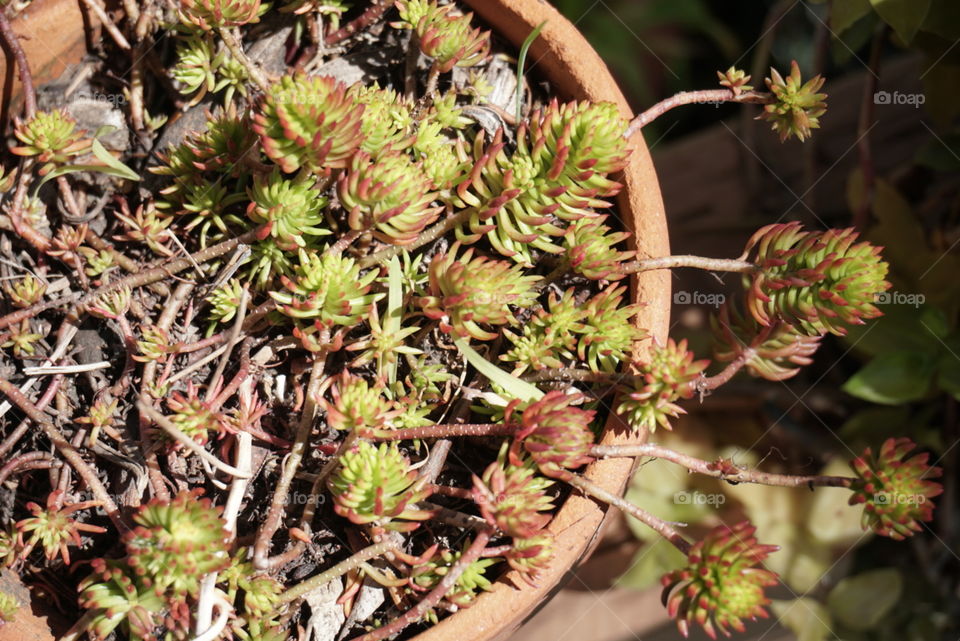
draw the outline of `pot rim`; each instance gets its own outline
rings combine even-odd
[[[543,605],[573,576],[577,565],[584,561],[599,541],[608,507],[573,491],[547,527],[556,538],[554,561],[534,587],[525,583],[513,570],[493,584],[491,591],[481,594],[473,605],[454,614],[414,637],[418,641],[487,641],[505,639]],[[518,48],[536,26],[547,21],[528,53],[527,73],[538,67],[565,99],[614,102],[626,118],[632,117],[632,111],[604,62],[575,26],[544,0],[463,0],[475,13]],[[620,221],[631,234],[631,242],[641,258],[669,255],[667,225],[656,173],[642,134],[637,133],[631,141],[633,150],[621,179],[624,187],[617,200]],[[667,271],[649,271],[632,277],[630,285],[633,300],[643,303],[635,321],[655,340],[664,344],[669,330],[671,282]],[[622,493],[635,467],[632,458],[597,460],[586,467],[584,474],[607,491]],[[608,405],[609,414],[601,442],[608,444],[638,440]],[[651,342],[647,339],[635,345],[634,357],[643,357]]]

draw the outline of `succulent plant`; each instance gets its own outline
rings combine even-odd
[[[80,606],[86,609],[91,617],[87,630],[91,637],[100,641],[107,639],[119,625],[132,641],[151,641],[155,639],[154,632],[166,603],[162,590],[157,589],[150,580],[137,576],[136,572],[122,561],[112,561],[101,559],[95,559],[90,562],[94,572],[79,584]]]
[[[878,534],[898,540],[911,536],[922,529],[920,523],[931,520],[934,508],[932,499],[943,492],[942,485],[928,479],[940,477],[943,469],[928,465],[929,455],[924,453],[907,458],[907,454],[917,447],[909,438],[888,438],[875,456],[869,448],[859,457],[850,462],[857,476],[851,487],[853,494],[849,501],[851,505],[864,504],[862,523],[864,529],[871,529]]]
[[[20,605],[14,596],[0,590],[0,628],[6,623],[12,622],[15,618]]]
[[[490,32],[482,32],[471,27],[472,14],[460,15],[451,15],[453,5],[440,6],[433,0],[423,2],[419,0],[397,0],[396,5],[400,12],[402,24],[394,23],[398,26],[414,29],[417,33],[420,49],[426,55],[434,59],[435,69],[441,73],[450,71],[454,66],[467,67],[478,64],[488,55],[490,47]]]
[[[321,212],[328,202],[320,190],[315,188],[313,178],[304,172],[292,179],[284,179],[276,169],[271,174],[257,177],[247,193],[251,201],[247,209],[247,217],[260,226],[258,233],[259,240],[271,237],[279,249],[290,252],[306,247],[308,243],[304,236],[312,238],[331,234],[324,226],[324,220]]]
[[[55,489],[48,495],[45,508],[33,502],[29,502],[25,505],[33,515],[16,523],[15,527],[18,533],[18,545],[21,549],[21,557],[25,558],[36,545],[40,545],[47,560],[53,560],[59,555],[67,566],[71,564],[68,545],[82,546],[81,533],[106,533],[106,528],[76,521],[73,517],[74,513],[99,505],[94,501],[81,502],[65,507],[61,507],[61,501],[64,494],[63,490]]]
[[[132,356],[133,359],[140,362],[157,362],[162,363],[166,361],[167,355],[174,351],[168,333],[163,329],[156,325],[149,325],[141,327],[141,339],[137,341],[137,346],[139,353]]]
[[[377,430],[383,428],[402,411],[393,405],[384,395],[385,390],[382,385],[370,385],[368,381],[344,371],[331,387],[331,402],[323,398],[318,399],[318,403],[327,413],[327,424],[335,430],[350,430],[359,434],[367,430]]]
[[[432,206],[435,195],[432,189],[432,182],[419,163],[413,161],[408,154],[392,150],[375,159],[363,152],[355,154],[348,171],[341,175],[338,185],[340,201],[349,214],[348,222],[351,229],[358,231],[371,230],[374,237],[383,242],[400,245],[408,244],[414,241],[425,227],[436,220],[442,208]]]
[[[190,103],[194,105],[200,102],[208,92],[215,93],[217,85],[216,70],[221,60],[216,55],[214,42],[208,34],[198,34],[194,33],[179,41],[176,48],[177,62],[171,70],[171,74],[174,79],[183,85],[183,91],[185,95],[195,94]]]
[[[718,525],[688,552],[687,567],[668,573],[662,578],[663,590],[662,597],[670,616],[676,619],[680,632],[687,637],[691,623],[698,623],[710,637],[715,639],[718,630],[728,637],[730,628],[744,632],[743,619],[767,618],[768,614],[764,608],[770,601],[764,594],[764,588],[778,583],[777,574],[758,566],[769,554],[777,550],[778,546],[758,544],[754,533],[756,528],[745,521],[734,526]]]
[[[132,214],[125,208],[115,214],[127,230],[122,234],[114,235],[115,240],[145,243],[150,250],[157,254],[164,256],[169,256],[173,253],[165,246],[170,238],[169,226],[173,221],[173,216],[159,213],[152,204],[139,206]]]
[[[499,561],[495,558],[482,558],[474,561],[470,564],[457,580],[451,590],[445,596],[446,600],[460,607],[469,607],[477,597],[479,591],[487,591],[491,589],[493,583],[484,575],[487,569]],[[427,591],[433,589],[443,578],[463,554],[459,551],[442,550],[427,562],[414,569],[411,576],[411,587],[418,591]]]
[[[509,566],[521,574],[526,582],[535,586],[540,574],[548,568],[554,558],[554,536],[548,532],[543,530],[533,536],[525,538],[515,538],[512,542],[510,550],[506,552],[505,557]]]
[[[616,250],[614,246],[629,238],[630,234],[626,232],[614,232],[604,223],[606,215],[594,218],[582,218],[576,221],[567,229],[564,239],[565,256],[574,272],[594,280],[619,280],[625,276],[622,270],[623,263],[634,257],[634,252]]]
[[[349,326],[355,324],[367,313],[369,308],[381,295],[368,294],[371,284],[378,275],[376,271],[371,271],[361,277],[359,267],[353,259],[329,252],[309,253],[301,249],[299,253],[300,261],[294,269],[293,279],[282,275],[281,280],[287,291],[270,293],[282,313],[296,319],[315,319],[325,326],[342,325]]]
[[[32,356],[36,353],[36,344],[40,342],[43,338],[41,334],[31,331],[29,320],[25,320],[18,324],[14,324],[9,327],[8,333],[5,341],[0,343],[0,347],[5,348],[10,348],[16,358],[28,358]]]
[[[174,594],[197,596],[203,575],[221,570],[230,565],[226,549],[227,535],[221,515],[221,508],[214,507],[209,499],[201,498],[202,490],[196,489],[179,493],[168,502],[155,499],[140,507],[133,519],[137,526],[122,536],[127,552],[127,561],[134,575],[141,580],[148,579],[155,588],[162,590],[170,589]]]
[[[239,279],[233,278],[211,291],[206,300],[211,306],[208,316],[209,320],[218,323],[228,323],[233,319],[239,309],[243,293],[243,287]]]
[[[186,393],[173,392],[167,400],[167,406],[173,413],[167,418],[185,435],[201,445],[209,441],[211,434],[220,434],[225,428],[226,419],[223,414],[213,409],[210,402],[200,398],[198,389],[191,383],[188,387]],[[172,449],[179,449],[183,446],[178,442],[173,442]],[[165,440],[169,438],[164,433]]]
[[[391,89],[381,89],[378,84],[368,86],[358,83],[349,88],[348,95],[355,103],[364,105],[361,123],[361,129],[364,139],[359,148],[376,159],[389,152],[403,150],[412,145],[416,137],[413,133],[414,122],[410,104],[400,95]]]
[[[795,135],[801,142],[811,135],[811,129],[819,128],[819,119],[826,111],[825,94],[819,92],[825,81],[819,75],[802,84],[800,69],[796,61],[792,61],[790,73],[785,80],[775,69],[771,68],[769,77],[765,79],[766,85],[776,98],[776,102],[765,105],[763,111],[759,117],[771,123],[773,130],[779,133],[781,141]]]
[[[513,538],[528,538],[537,534],[550,520],[549,512],[553,507],[552,499],[546,492],[553,485],[553,481],[536,475],[535,466],[527,464],[518,466],[504,462],[502,450],[500,459],[488,466],[481,477],[473,476],[472,495],[486,521]]]
[[[565,360],[572,360],[576,357],[577,335],[586,328],[582,322],[587,312],[576,302],[574,288],[565,291],[559,300],[553,292],[549,293],[547,306],[538,310],[523,326],[523,332],[520,336],[508,331],[503,332],[515,346],[501,356],[501,360],[518,363],[512,373],[517,376],[530,368],[534,369],[557,368],[563,367]]]
[[[743,71],[732,66],[725,72],[717,72],[720,85],[729,88],[736,96],[744,92],[750,91],[754,88],[747,84],[751,80],[751,76]]]
[[[100,431],[107,427],[111,427],[115,421],[115,417],[118,407],[119,399],[114,399],[109,402],[101,398],[95,401],[90,407],[87,415],[78,417],[73,420],[78,423],[90,426],[89,443],[95,443],[98,437]]]
[[[874,303],[877,295],[891,286],[885,279],[889,266],[880,258],[880,249],[865,241],[857,243],[858,234],[852,229],[811,232],[802,230],[799,223],[792,222],[766,226],[756,232],[747,243],[745,253],[758,266],[755,272],[744,276],[748,310],[761,325],[769,326],[781,319],[813,337],[827,332],[839,335],[846,334],[846,325],[863,324],[864,320],[879,316],[880,312]]]
[[[638,305],[622,305],[627,291],[626,287],[611,285],[587,301],[577,349],[578,357],[594,371],[614,372],[625,357],[630,353],[634,343],[646,337],[646,332],[638,327],[631,319],[640,310]]]
[[[718,362],[732,362],[745,352],[749,354],[745,366],[751,375],[774,381],[786,380],[799,372],[801,366],[812,364],[812,357],[819,347],[822,336],[810,336],[783,322],[779,322],[767,327],[759,325],[753,317],[740,314],[736,309],[732,311],[728,304],[720,308],[718,315],[710,318],[715,342],[714,357]]]
[[[75,120],[63,109],[48,111],[39,111],[30,119],[24,122],[17,121],[13,134],[23,145],[11,147],[10,152],[22,156],[36,157],[37,161],[44,164],[39,173],[44,175],[58,165],[64,165],[73,157],[83,153],[89,149],[91,141],[85,138],[85,132],[77,129]]]
[[[46,291],[46,285],[31,274],[27,274],[18,280],[9,283],[4,286],[4,291],[9,300],[15,307],[22,308],[26,308],[40,301]]]
[[[308,76],[299,74],[293,76],[285,75],[267,91],[259,104],[254,119],[253,129],[259,135],[264,152],[286,172],[294,172],[302,167],[314,173],[323,174],[332,169],[344,168],[363,141],[362,125],[363,105],[354,101],[347,93],[347,87],[330,76]]]
[[[417,473],[395,443],[383,443],[378,447],[363,440],[342,455],[339,469],[327,482],[334,499],[334,511],[354,523],[361,524],[375,524],[386,529],[410,532],[418,526],[416,522],[430,518],[432,511],[417,508],[415,504],[427,496],[428,492],[419,486]]]
[[[180,0],[180,19],[184,24],[197,26],[207,31],[224,27],[233,27],[258,22],[261,11],[261,0]]]
[[[588,453],[594,442],[594,435],[591,427],[596,411],[578,408],[573,405],[585,400],[582,396],[555,390],[549,392],[540,400],[530,404],[523,410],[509,452],[510,463],[517,467],[525,465],[522,450],[527,453],[544,475],[562,480],[571,476],[571,471],[593,460]],[[519,402],[515,401],[507,408],[505,421],[511,422]]]
[[[639,373],[634,379],[632,388],[625,389],[625,396],[617,410],[633,430],[655,430],[658,425],[671,430],[670,419],[686,412],[675,403],[682,398],[691,398],[695,392],[693,384],[710,361],[704,360],[695,360],[692,352],[688,350],[686,339],[677,343],[671,337],[664,346],[654,345],[650,348],[648,359],[637,365]]]

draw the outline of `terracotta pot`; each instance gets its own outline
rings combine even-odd
[[[607,507],[574,492],[566,501],[549,526],[556,539],[554,562],[535,587],[528,586],[512,572],[496,583],[492,591],[481,595],[474,605],[453,615],[416,637],[418,641],[485,641],[506,638],[554,594],[569,579],[571,570],[587,557],[597,542]],[[615,102],[626,117],[632,115],[629,106],[603,61],[574,26],[544,0],[464,0],[478,15],[518,48],[535,27],[546,19],[546,25],[528,53],[527,72],[545,75],[561,98]],[[650,156],[640,133],[633,139],[634,149],[622,178],[625,188],[618,199],[619,215],[625,227],[632,233],[640,258],[670,255],[667,228],[658,182]],[[669,327],[671,283],[668,272],[645,272],[632,282],[635,299],[645,304],[636,322],[661,341],[665,340]],[[584,472],[589,478],[609,491],[620,493],[629,479],[634,464],[628,459],[613,459],[594,462]],[[612,444],[627,438],[622,420],[612,414],[605,428],[603,443]]]

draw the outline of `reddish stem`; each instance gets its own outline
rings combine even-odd
[[[0,445],[0,460],[4,457],[27,431],[31,422],[29,418],[26,418],[14,429]],[[59,389],[64,379],[64,375],[58,374],[53,376],[47,388],[35,405],[41,411],[52,401]]]
[[[429,484],[424,487],[433,494],[469,500],[473,499],[470,489],[434,484]]]
[[[351,36],[355,33],[365,28],[376,20],[386,12],[394,4],[388,0],[379,0],[379,2],[375,2],[368,7],[365,12],[339,29],[327,35],[324,40],[325,46],[330,47]]]
[[[599,457],[633,457],[646,456],[671,461],[697,473],[735,483],[743,482],[786,487],[813,486],[849,487],[855,479],[847,477],[829,476],[803,476],[767,473],[754,470],[739,469],[735,472],[729,471],[731,464],[724,464],[722,460],[713,462],[700,459],[654,444],[600,445],[591,448],[591,455]]]
[[[443,577],[436,587],[432,590],[415,606],[388,624],[353,640],[354,641],[379,641],[396,635],[410,625],[418,621],[432,609],[436,607],[445,595],[450,591],[467,568],[475,561],[480,558],[491,535],[489,528],[478,532],[475,539],[458,560]]]
[[[0,485],[14,472],[19,470],[36,469],[48,469],[60,465],[60,462],[54,459],[53,456],[45,452],[30,452],[15,457],[8,461],[0,470]]]
[[[456,437],[467,436],[510,436],[517,430],[517,426],[513,424],[438,424],[429,426],[390,430],[386,429],[380,430],[364,430],[361,436],[374,440],[382,441]]]
[[[681,92],[654,105],[635,117],[629,125],[623,137],[628,138],[648,124],[668,111],[682,105],[707,103],[712,104],[726,102],[758,104],[771,104],[777,99],[771,93],[750,91],[735,93],[730,89],[718,89]]]
[[[14,57],[23,89],[24,107],[24,114],[27,119],[32,118],[36,111],[36,93],[27,58],[18,38],[5,14],[0,10],[0,36],[9,48]]]

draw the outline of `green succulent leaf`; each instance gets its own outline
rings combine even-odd
[[[895,405],[920,399],[926,396],[931,389],[937,361],[926,354],[915,352],[892,352],[876,357],[846,382],[841,389],[856,397],[872,402],[887,405]]]
[[[545,394],[533,385],[509,374],[492,364],[471,348],[464,338],[454,338],[453,342],[470,364],[474,366],[478,371],[515,398],[525,402],[540,400]]]

